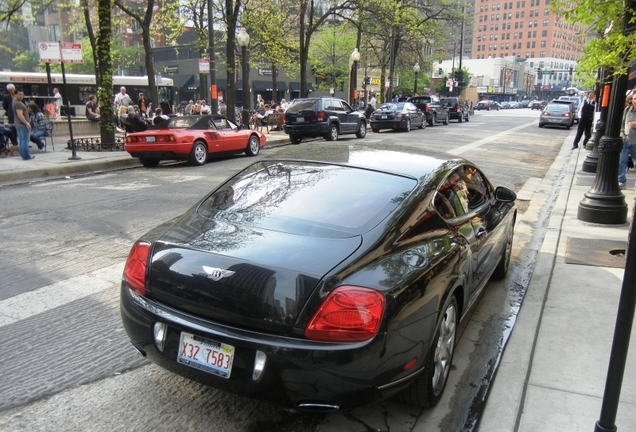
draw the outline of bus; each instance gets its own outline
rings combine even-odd
[[[65,74],[67,83],[68,95],[64,92],[62,73],[51,73],[51,89],[57,87],[62,95],[65,107],[69,99],[71,104],[71,115],[85,117],[85,106],[91,94],[97,95],[97,88],[95,75]],[[6,86],[10,83],[14,84],[17,90],[24,91],[26,101],[33,96],[41,106],[52,98],[52,94],[49,94],[47,73],[43,73],[8,71],[0,71],[0,98],[7,92]],[[118,93],[122,86],[126,87],[128,93],[135,102],[139,93],[144,93],[148,98],[150,94],[147,76],[113,76],[114,94]],[[153,100],[153,107],[159,107],[161,102],[168,102],[172,106],[174,97],[173,82],[171,78],[161,77],[160,82],[156,82],[159,96],[159,102]],[[0,105],[0,118],[5,115]]]

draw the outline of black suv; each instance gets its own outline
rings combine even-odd
[[[408,101],[412,103],[424,113],[429,126],[435,126],[438,122],[442,122],[444,125],[448,125],[449,117],[449,113],[447,108],[443,106],[431,96],[415,96],[408,98]]]
[[[364,114],[350,107],[348,103],[341,99],[330,97],[318,97],[314,98],[297,99],[285,110],[285,121],[284,130],[290,137],[292,143],[299,144],[303,137],[315,137],[322,136],[329,141],[337,141],[339,134],[355,134],[359,138],[364,138],[366,134],[367,123]]]
[[[446,97],[440,99],[440,104],[447,107],[449,113],[449,117],[451,120],[455,119],[460,123],[464,121],[469,121],[469,111],[465,101],[458,97]]]

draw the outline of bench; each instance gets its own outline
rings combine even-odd
[[[71,119],[74,134],[100,134],[99,122],[91,121],[87,119]],[[62,117],[58,120],[51,119],[49,120],[53,127],[53,136],[66,136],[70,135],[69,126],[67,118]]]

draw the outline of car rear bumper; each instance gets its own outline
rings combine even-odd
[[[540,125],[549,126],[558,126],[571,127],[573,123],[573,120],[569,119],[562,119],[542,118],[539,123]]]
[[[289,135],[297,135],[315,137],[324,135],[329,132],[329,123],[309,123],[307,124],[284,124],[284,132]]]
[[[370,125],[372,129],[397,129],[405,127],[405,123],[401,120],[391,120],[381,121],[383,120],[377,121],[371,120]]]
[[[177,374],[222,390],[285,404],[297,409],[309,409],[313,406],[322,404],[333,409],[354,407],[392,396],[410,384],[423,367],[423,360],[406,372],[403,367],[411,358],[423,359],[422,346],[402,339],[399,331],[378,335],[369,341],[350,343],[333,343],[312,341],[300,338],[273,335],[244,330],[203,320],[169,308],[131,291],[126,284],[122,282],[121,297],[121,315],[125,329],[134,347],[153,362]],[[229,378],[223,378],[177,362],[181,332],[186,332],[234,347],[234,359]],[[157,321],[167,325],[164,349],[158,349],[153,336],[153,326]],[[254,378],[256,351],[264,352],[266,360],[263,372],[258,378]]]

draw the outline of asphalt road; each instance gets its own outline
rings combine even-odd
[[[119,318],[118,300],[120,275],[130,247],[136,238],[159,223],[181,214],[222,180],[256,160],[239,156],[218,160],[196,169],[181,163],[166,164],[156,169],[129,169],[97,175],[14,186],[0,190],[0,234],[3,246],[0,288],[0,430],[95,431],[129,430],[310,431],[428,431],[473,430],[505,339],[509,333],[533,268],[534,256],[542,235],[541,224],[550,208],[550,190],[534,194],[532,199],[543,211],[529,213],[517,230],[511,273],[504,282],[490,284],[468,322],[464,323],[445,397],[435,409],[423,410],[391,400],[351,411],[320,415],[301,413],[207,388],[172,375],[146,362],[130,348]],[[465,157],[480,166],[493,184],[506,186],[517,191],[543,177],[569,132],[561,129],[539,129],[536,110],[507,110],[496,112],[477,112],[468,123],[443,125],[405,133],[393,132],[369,133],[364,140],[342,137],[335,146],[316,140],[265,151],[256,158],[293,157],[343,160],[349,156],[351,146],[442,151]],[[517,201],[521,215],[533,203],[521,198]]]

